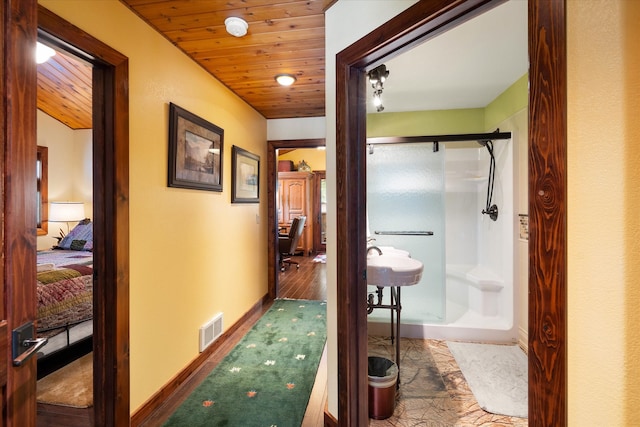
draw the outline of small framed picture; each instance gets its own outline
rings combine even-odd
[[[260,157],[234,145],[232,148],[232,194],[231,199],[232,203],[259,203],[259,183]]]
[[[169,115],[169,143],[168,186],[211,191],[222,192],[223,143],[224,135],[224,130],[170,102]]]

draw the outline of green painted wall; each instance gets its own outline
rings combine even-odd
[[[525,74],[506,90],[484,108],[466,109],[418,111],[394,113],[372,113],[367,115],[367,137],[393,136],[412,136],[475,133],[480,133],[494,130],[497,125],[517,112],[527,107],[528,99],[528,74]]]
[[[439,110],[391,113],[373,113],[367,115],[367,137],[391,136],[412,136],[484,132],[484,109],[474,109]]]
[[[527,107],[528,103],[528,74],[525,74],[489,104],[484,108],[484,118],[485,124],[484,129],[491,132],[497,125],[517,112]]]

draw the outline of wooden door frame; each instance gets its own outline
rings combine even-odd
[[[566,299],[566,13],[564,0],[529,0],[529,147],[529,399],[529,422],[530,426],[567,425]],[[367,318],[362,296],[366,294],[366,284],[363,273],[367,266],[362,248],[366,247],[365,209],[366,203],[366,71],[399,54],[503,2],[503,0],[422,0],[339,53],[336,58],[336,92],[337,252],[337,324],[342,325],[337,334],[338,362],[338,421],[345,426],[368,426],[367,389]]]
[[[314,184],[313,211],[314,221],[318,221],[314,224],[313,247],[316,252],[323,251],[321,252],[326,252],[326,244],[322,243],[321,211],[321,181],[326,178],[326,170],[314,171]]]
[[[129,324],[129,179],[128,58],[39,5],[37,20],[32,23],[34,35],[38,27],[87,59],[93,66],[93,176],[94,272],[94,331],[93,335],[94,369],[94,396],[94,418],[96,426],[111,426],[130,425]],[[35,115],[35,83],[34,79],[33,110]],[[35,148],[35,132],[33,138]]]
[[[33,357],[22,366],[12,366],[11,330],[36,319],[36,200],[35,196],[36,184],[35,168],[36,160],[36,65],[33,59],[36,37],[35,21],[37,14],[36,1],[6,0],[0,6],[0,43],[2,75],[0,83],[1,108],[0,117],[0,171],[3,177],[0,182],[1,236],[0,249],[3,260],[0,264],[1,298],[0,319],[3,319],[1,331],[2,351],[2,409],[0,417],[0,425],[9,427],[20,426],[35,426],[36,406],[36,361]],[[34,196],[28,196],[30,189]]]
[[[324,147],[326,143],[324,138],[318,138],[316,139],[272,140],[267,142],[267,198],[268,220],[268,290],[269,298],[273,299],[277,298],[279,285],[278,280],[279,276],[278,259],[278,217],[276,214],[276,203],[277,193],[276,189],[278,172],[277,155],[277,149],[308,148]]]

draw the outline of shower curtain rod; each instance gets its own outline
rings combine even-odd
[[[367,138],[366,144],[394,144],[398,143],[439,142],[459,142],[476,141],[480,142],[490,140],[500,140],[511,139],[511,132],[500,132],[497,130],[496,132],[488,133],[466,134],[440,135],[417,136],[409,137],[377,137]]]

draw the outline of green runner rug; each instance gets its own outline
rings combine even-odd
[[[210,426],[249,427],[258,426],[275,427],[300,426],[305,413],[326,339],[326,303],[318,301],[278,299],[236,346],[189,396],[164,425],[183,427]]]

